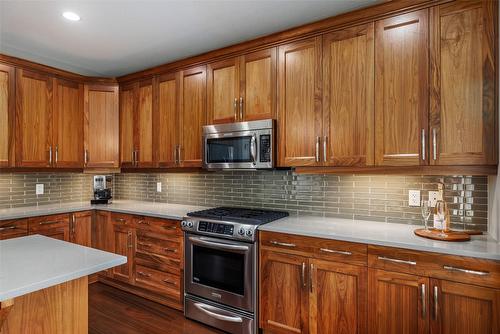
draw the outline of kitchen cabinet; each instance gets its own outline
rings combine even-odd
[[[130,85],[120,87],[120,161],[121,167],[131,167],[135,166],[136,150],[134,136],[135,119],[134,115],[136,108],[136,104],[137,100],[134,95],[136,94],[135,83]]]
[[[498,11],[495,1],[468,1],[466,2],[456,2],[434,7],[430,10],[431,20],[431,39],[430,43],[431,81],[429,139],[430,165],[485,165],[498,163],[495,127],[497,120],[495,109],[495,83],[496,78],[495,45],[495,16]]]
[[[0,64],[0,167],[11,167],[14,163],[14,132],[15,124],[14,120],[15,110],[15,72],[14,67],[2,64]]]
[[[312,166],[320,164],[319,150],[322,121],[321,98],[321,37],[315,37],[284,45],[278,47],[278,116],[279,125],[278,138],[279,165],[283,167],[288,166]]]
[[[93,221],[91,243],[92,247],[105,251],[110,252],[114,252],[114,238],[113,225],[110,219],[110,213],[102,211],[95,211],[95,217]],[[112,268],[107,270],[99,273],[101,275],[112,276]]]
[[[228,123],[275,118],[276,88],[276,48],[271,48],[250,53],[237,57],[212,63],[207,66],[207,100],[209,120],[210,124]]]
[[[178,163],[178,157],[180,110],[181,95],[180,97],[181,72],[174,72],[165,74],[160,76],[158,82],[158,112],[157,119],[156,142],[155,146],[157,154],[158,167],[175,167]]]
[[[118,86],[113,84],[103,84],[97,85],[93,84],[84,86],[85,110],[84,137],[84,157],[85,167],[90,168],[119,168],[119,105]]]
[[[21,69],[17,69],[16,74],[16,149],[16,165],[19,167],[51,167],[53,162],[54,154],[52,143],[52,105],[53,83],[52,78],[47,74]]]
[[[4,220],[0,221],[0,240],[4,240],[18,237],[27,236],[28,234],[28,219],[15,219],[13,220]]]
[[[77,244],[88,247],[92,247],[92,223],[93,215],[92,211],[87,211],[83,212],[72,213],[70,216],[70,241]]]
[[[427,164],[428,154],[426,149],[428,116],[428,75],[429,71],[428,56],[428,9],[421,10],[384,19],[375,22],[375,164],[386,166],[411,166]]]
[[[59,215],[54,215],[38,217],[30,218],[28,220],[29,235],[35,234],[39,234],[61,240],[70,242],[69,214],[61,214]]]
[[[429,329],[428,325],[429,307],[429,279],[424,277],[369,268],[368,273],[369,277],[368,286],[368,295],[369,311],[368,315],[369,333],[391,334],[416,333],[428,333]]]
[[[430,333],[434,334],[451,333],[475,333],[492,334],[500,332],[499,316],[500,314],[500,290],[443,280],[431,279],[431,296],[430,323],[431,329]]]
[[[52,141],[53,157],[53,167],[72,168],[82,168],[84,159],[83,148],[83,124],[84,120],[83,107],[83,84],[76,82],[60,79],[54,79],[53,86],[53,110],[54,114],[53,121],[53,137]]]
[[[260,298],[260,327],[266,330],[278,333],[308,333],[308,323],[309,285],[306,275],[306,269],[308,261],[307,257],[281,253],[272,251],[262,250],[261,255],[260,291],[262,291]]]
[[[127,263],[113,268],[113,278],[133,284],[134,280],[133,268],[134,260],[134,251],[135,235],[134,231],[131,227],[115,224],[113,226],[113,231],[114,253],[127,257]]]
[[[373,165],[374,161],[374,67],[374,27],[372,23],[333,32],[323,36],[323,116],[322,159],[325,166],[362,166]]]

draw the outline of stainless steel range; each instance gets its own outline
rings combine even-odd
[[[258,330],[257,322],[258,306],[257,299],[258,295],[257,284],[258,256],[258,226],[287,216],[287,212],[223,207],[188,213],[182,223],[182,227],[185,233],[185,316],[234,334],[255,334]]]

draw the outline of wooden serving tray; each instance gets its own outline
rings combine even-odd
[[[426,230],[422,228],[414,230],[414,233],[418,236],[435,240],[459,242],[460,241],[470,241],[470,235],[466,233],[458,231],[453,231],[443,232],[438,230],[432,229]]]

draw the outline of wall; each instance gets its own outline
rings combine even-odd
[[[364,219],[383,222],[422,224],[420,208],[408,208],[408,189],[421,189],[423,195],[429,190],[437,190],[437,182],[445,182],[445,198],[450,205],[454,227],[466,227],[487,230],[488,198],[488,180],[487,176],[475,177],[402,176],[356,175],[298,175],[290,171],[274,171],[240,172],[233,171],[229,172],[186,174],[124,174],[114,175],[115,198],[211,206],[224,205],[282,209],[288,211],[292,214],[342,217],[350,219]],[[162,193],[156,192],[156,182],[162,182]]]

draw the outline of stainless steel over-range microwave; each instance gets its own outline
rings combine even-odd
[[[270,169],[275,167],[275,121],[271,119],[264,120],[234,123],[229,124],[209,125],[203,127],[203,167],[207,169]]]

